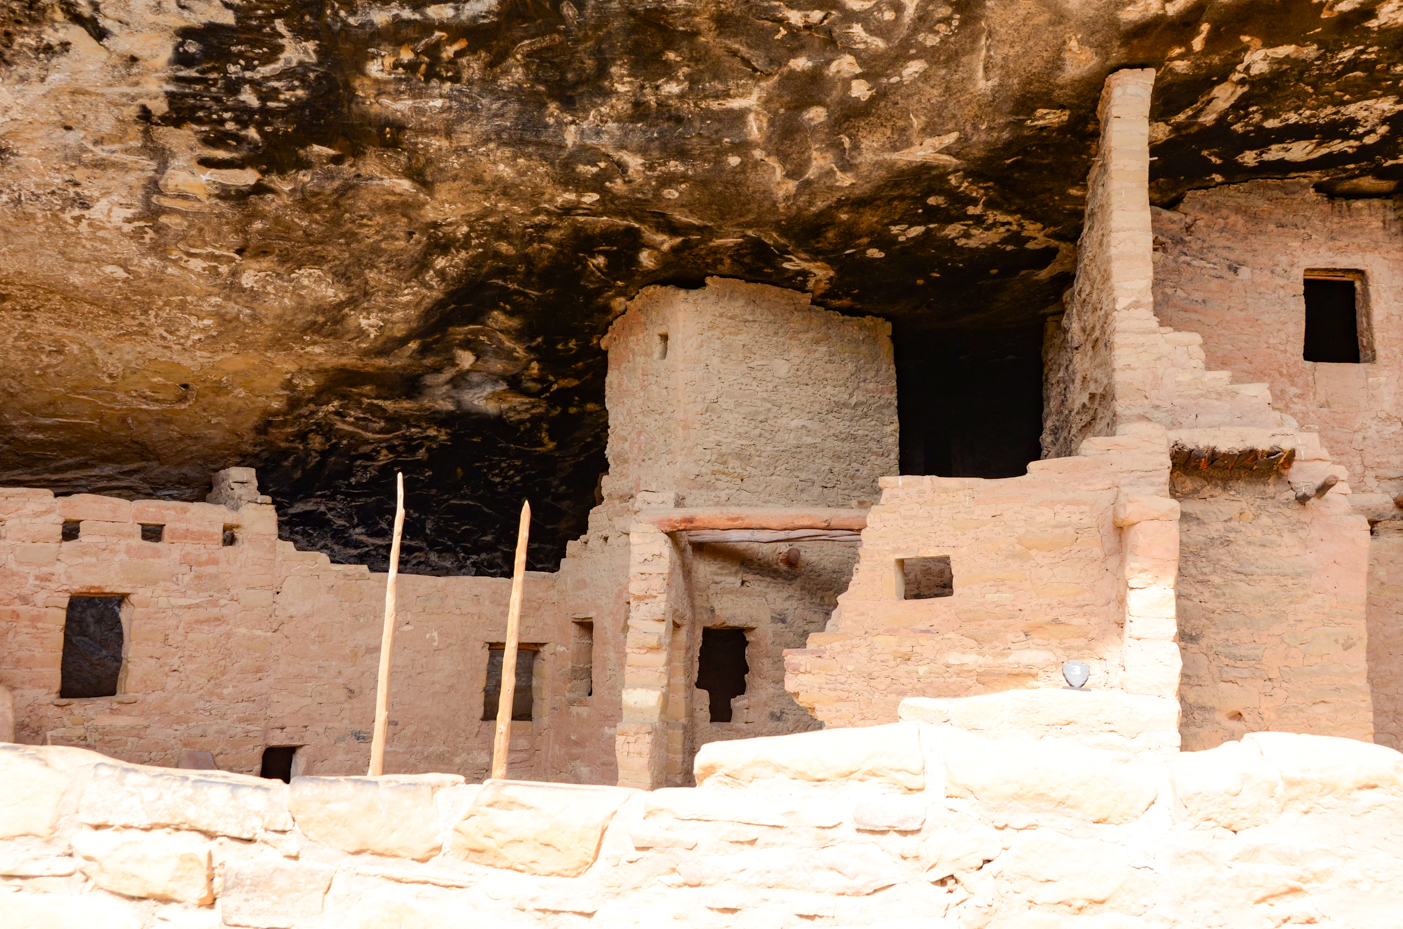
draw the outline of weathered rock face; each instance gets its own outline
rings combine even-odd
[[[1403,9],[1396,0],[1093,3],[1076,7],[1028,2],[663,3],[257,0],[6,0],[0,25],[0,482],[196,500],[210,470],[256,464],[293,540],[354,562],[383,560],[393,470],[405,469],[409,488],[408,568],[419,572],[502,571],[523,494],[535,503],[534,566],[550,566],[581,527],[604,464],[603,353],[597,342],[625,298],[651,282],[689,283],[713,273],[808,290],[823,306],[893,319],[904,386],[923,383],[921,359],[962,331],[970,370],[1007,358],[1015,334],[1035,350],[1040,315],[1067,285],[1093,147],[1096,99],[1106,73],[1127,64],[1161,69],[1154,120],[1156,197],[1170,204],[1187,189],[1259,177],[1308,176],[1333,196],[1390,195],[1403,177],[1397,142],[1403,127]]]

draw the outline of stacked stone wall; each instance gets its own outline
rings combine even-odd
[[[1368,929],[1395,927],[1403,902],[1403,755],[1384,747],[1340,739],[1263,732],[1206,752],[1162,755],[1091,749],[1048,739],[988,739],[932,724],[901,723],[705,745],[696,762],[697,787],[651,791],[503,781],[471,786],[450,775],[294,779],[291,786],[244,776],[133,766],[77,749],[0,746],[0,921],[12,929],[164,926],[284,929],[530,926],[563,929],[592,925],[642,929],[675,923],[707,929],[848,926],[916,927],[1219,926],[1228,929],[1297,924]]]
[[[131,501],[88,495],[55,498],[48,490],[0,490],[0,566],[6,581],[0,588],[0,683],[14,692],[17,736],[22,742],[82,746],[133,762],[174,764],[182,750],[209,751],[222,769],[255,774],[266,746],[297,746],[299,771],[349,775],[367,766],[386,577],[359,566],[332,565],[323,554],[300,552],[277,538],[274,507]],[[391,723],[386,762],[389,771],[447,769],[481,778],[488,768],[492,723],[481,721],[488,644],[503,639],[510,581],[504,579],[401,576],[391,696]],[[541,777],[554,770],[544,719],[559,719],[561,732],[569,729],[563,681],[569,657],[551,576],[529,577],[521,641],[545,646],[538,655],[536,721],[514,726],[512,761],[520,776]],[[125,595],[123,673],[116,696],[79,699],[59,698],[66,604],[73,594]],[[595,750],[599,770],[573,771],[584,778],[612,778],[612,756]],[[619,684],[601,673],[596,693],[604,703]],[[162,542],[142,541],[141,524],[163,525]],[[80,523],[77,541],[60,541],[63,521]],[[235,544],[224,544],[226,530],[234,532]]]

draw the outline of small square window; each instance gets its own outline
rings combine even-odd
[[[953,596],[953,574],[950,556],[897,558],[897,574],[901,598],[907,600],[936,598]]]
[[[222,540],[222,545],[225,547],[235,546],[238,542],[238,536],[234,527],[225,527],[223,531]]]
[[[654,357],[658,360],[664,360],[668,357],[669,337],[667,333],[658,333],[656,337]]]
[[[1303,359],[1310,362],[1355,364],[1372,362],[1374,358],[1371,322],[1362,272],[1343,270],[1308,270],[1303,285],[1305,312]]]
[[[294,763],[298,746],[271,746],[264,749],[261,760],[260,777],[271,779],[277,779],[289,784],[292,778]]]
[[[78,540],[80,536],[80,521],[63,521],[61,528],[61,540],[66,542]]]
[[[163,540],[163,534],[164,526],[159,524],[142,524],[140,528],[141,530],[141,537],[143,541],[159,543]]]

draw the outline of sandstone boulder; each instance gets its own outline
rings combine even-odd
[[[1384,746],[1344,738],[1277,732],[1260,732],[1244,735],[1243,744],[1257,749],[1266,761],[1276,769],[1282,779],[1278,802],[1284,809],[1303,808],[1342,802],[1357,792],[1373,791],[1403,798],[1403,753]]]
[[[1021,897],[1034,904],[1082,906],[1107,902],[1131,877],[1124,849],[1098,840],[1076,839],[1045,829],[1021,835],[1001,860],[1000,880],[1006,893]]]
[[[136,911],[115,898],[92,894],[77,896],[30,893],[5,893],[0,904],[0,924],[7,929],[141,929],[143,922]]]
[[[1014,690],[956,698],[905,698],[898,707],[899,719],[941,726],[950,726],[993,738],[1060,738],[1099,748],[1129,748],[1172,751],[1178,749],[1178,700],[1111,690],[1074,691],[1060,687]]]
[[[1276,814],[1275,796],[1281,781],[1274,767],[1267,763],[1256,747],[1238,742],[1227,742],[1211,750],[1181,753],[1170,760],[1169,770],[1171,783],[1182,812],[1183,821],[1196,826],[1219,826],[1236,832],[1265,824]]]
[[[806,802],[792,794],[778,795],[761,793],[753,790],[700,790],[685,788],[663,788],[645,794],[644,819],[669,819],[734,823],[756,826],[801,826],[817,828],[831,828],[841,824],[844,818],[842,808],[821,800]]]
[[[1155,773],[1149,766],[1125,753],[1086,748],[1050,740],[990,740],[947,728],[944,734],[947,792],[952,796],[973,798],[995,804],[1017,803],[1021,807],[1034,810],[1053,810],[1103,823],[1128,823],[1142,816],[1158,795]]]
[[[763,848],[687,860],[678,866],[678,874],[684,884],[695,887],[721,884],[762,889],[802,891],[850,896],[864,896],[899,882],[906,876],[893,858],[873,844],[846,844],[817,849]]]
[[[853,822],[856,829],[863,831],[875,831],[916,832],[922,828],[926,819],[925,802],[917,798],[898,796],[875,796],[859,800],[853,807]]]
[[[232,862],[225,866],[220,906],[225,925],[261,929],[289,929],[300,922],[315,919],[321,915],[325,896],[335,872],[334,868],[313,864],[269,859],[263,860]]]
[[[81,870],[99,887],[125,896],[194,904],[207,904],[213,900],[211,885],[211,845],[206,838],[195,833],[128,830],[81,831],[71,838],[72,847],[81,859]]]
[[[50,766],[40,752],[14,745],[0,746],[0,828],[0,839],[24,835],[47,836],[56,825],[60,803],[70,783],[70,775]]]
[[[289,793],[289,808],[298,826],[310,840],[351,853],[365,852],[424,861],[436,855],[441,849],[435,793],[440,789],[463,784],[463,778],[451,775],[421,775],[417,776],[355,777],[298,777],[293,780]]]
[[[146,828],[168,827],[194,830],[211,835],[253,840],[262,830],[281,832],[291,830],[293,822],[287,806],[287,786],[279,781],[222,772],[183,773],[173,770],[115,763],[97,763],[79,805],[79,819],[89,825]]]
[[[996,859],[1003,852],[1003,845],[998,832],[971,816],[953,811],[933,809],[928,818],[930,829],[920,848],[920,860],[927,879],[937,882],[958,872],[981,868],[986,862]]]
[[[918,726],[906,722],[881,726],[832,729],[781,736],[714,742],[703,745],[697,754],[694,772],[699,785],[710,780],[742,784],[772,778],[820,782],[852,780],[884,783],[914,791],[926,786]]]
[[[615,813],[633,791],[623,788],[489,780],[479,792],[466,817],[455,827],[448,854],[482,865],[519,871],[529,874],[574,877],[583,874],[596,861],[603,835]]]

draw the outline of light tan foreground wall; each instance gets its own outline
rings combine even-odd
[[[299,746],[299,771],[345,775],[366,769],[386,577],[359,566],[331,565],[323,554],[298,552],[277,538],[273,506],[248,504],[236,511],[219,505],[130,501],[87,495],[56,498],[48,491],[0,489],[0,572],[0,682],[14,693],[18,738],[26,742],[84,746],[130,761],[174,764],[182,748],[211,752],[222,769],[255,773],[265,746]],[[404,771],[440,769],[481,777],[488,768],[492,723],[481,721],[488,643],[502,640],[510,581],[504,579],[401,576],[386,768]],[[528,579],[522,641],[549,645],[538,654],[536,722],[514,725],[512,768],[521,777],[543,777],[549,771],[612,779],[612,754],[594,745],[597,769],[563,769],[551,758],[542,717],[558,720],[560,732],[569,731],[564,685],[569,633],[558,628],[553,577],[534,574]],[[66,606],[70,594],[124,594],[124,665],[117,696],[76,700],[58,698]],[[141,541],[140,523],[164,524],[163,542]],[[60,542],[60,524],[66,519],[82,523],[78,541]],[[619,686],[601,671],[596,692],[601,697]],[[238,544],[222,545],[225,527],[235,530]]]
[[[878,494],[877,479],[898,469],[895,375],[888,323],[872,318],[849,317],[813,307],[805,294],[714,277],[697,291],[663,287],[645,289],[614,324],[605,343],[609,351],[610,471],[604,482],[605,510],[627,513],[640,507],[751,506],[868,507]],[[783,689],[783,650],[822,630],[852,571],[852,543],[708,543],[690,547],[683,532],[669,538],[644,524],[632,527],[629,631],[623,713],[618,740],[620,783],[641,786],[688,784],[696,748],[710,741],[795,732],[817,725]],[[712,723],[707,692],[696,689],[698,647],[705,627],[744,628],[747,638],[746,694],[733,701],[732,721]],[[779,561],[790,548],[798,549],[797,563]]]
[[[1127,929],[1210,926],[1238,929],[1305,924],[1329,929],[1394,929],[1403,905],[1403,755],[1385,747],[1311,736],[1265,733],[1203,753],[1139,756],[1042,740],[988,740],[957,730],[901,723],[705,745],[696,762],[698,787],[653,791],[501,781],[469,786],[452,776],[295,779],[291,786],[251,778],[130,766],[74,749],[0,747],[0,919],[8,929],[135,929],[152,926],[269,929],[482,929],[486,927],[772,929],[803,926],[902,929]]]

